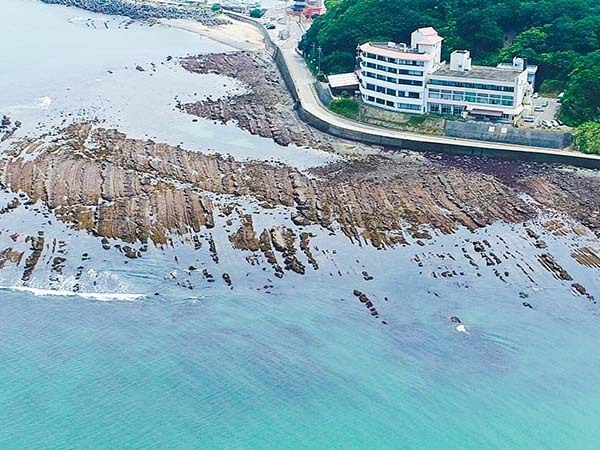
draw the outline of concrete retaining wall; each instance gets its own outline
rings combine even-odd
[[[323,132],[345,139],[372,144],[418,151],[428,151],[441,152],[453,154],[486,157],[492,157],[510,160],[523,160],[550,163],[557,163],[595,169],[600,169],[600,159],[592,159],[574,154],[561,155],[523,150],[504,150],[486,147],[483,141],[481,147],[473,147],[462,145],[458,143],[440,143],[380,136],[351,130],[333,125],[317,117],[300,107],[298,113],[301,119]]]
[[[299,103],[299,98],[297,90],[289,69],[285,60],[279,48],[276,48],[274,55],[274,60],[277,67],[291,96],[296,103]]]
[[[515,128],[510,125],[501,124],[449,121],[445,123],[444,130],[444,134],[448,136],[467,139],[489,141],[548,148],[561,149],[569,146],[572,140],[570,134],[566,133],[537,130],[519,128]]]
[[[328,87],[326,83],[323,83],[317,80],[314,83],[315,90],[320,100],[325,106],[329,106],[329,105],[333,99],[331,92]]]
[[[264,39],[266,49],[271,51],[273,59],[284,81],[285,85],[291,96],[295,102],[299,101],[298,95],[295,84],[292,78],[286,62],[277,45],[272,41],[271,37],[265,27],[261,23],[256,20],[234,12],[228,11],[224,11],[224,14],[233,19],[253,25],[260,31]]]

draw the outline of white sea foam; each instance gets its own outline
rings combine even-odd
[[[35,100],[37,100],[36,105],[36,107],[41,108],[47,109],[51,104],[52,103],[52,99],[51,98],[47,96],[44,96]]]
[[[0,290],[22,292],[26,292],[36,296],[50,296],[77,297],[101,301],[134,301],[146,297],[142,294],[114,293],[106,293],[76,292],[65,290],[60,290],[44,289],[22,286],[0,286]]]
[[[459,324],[461,325],[456,326],[456,330],[461,333],[470,334],[467,330],[465,326],[463,324]]]

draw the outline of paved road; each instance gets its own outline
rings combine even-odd
[[[412,141],[460,145],[475,148],[485,148],[501,150],[526,151],[538,153],[572,156],[581,156],[592,159],[600,159],[599,157],[592,155],[584,155],[578,152],[568,151],[509,144],[469,140],[440,136],[423,135],[392,130],[348,120],[331,112],[321,104],[313,87],[314,78],[307,68],[301,56],[297,54],[291,46],[281,49],[296,86],[298,96],[305,111],[333,125],[353,131],[379,136],[389,137]]]
[[[366,135],[394,138],[407,141],[454,145],[477,149],[485,149],[505,151],[524,151],[533,153],[553,155],[596,160],[600,160],[600,156],[584,154],[579,152],[494,142],[470,140],[443,136],[424,135],[393,130],[348,120],[329,111],[319,100],[313,85],[314,79],[303,59],[296,51],[297,44],[304,31],[301,24],[291,17],[290,26],[291,37],[284,41],[277,40],[276,33],[270,33],[274,44],[278,45],[290,72],[296,88],[297,95],[304,111],[334,126]],[[257,26],[261,26],[257,21]]]

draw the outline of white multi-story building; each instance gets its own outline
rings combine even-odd
[[[374,105],[393,110],[406,112],[421,113],[425,112],[425,84],[427,75],[440,68],[442,39],[432,27],[419,29],[411,34],[411,47],[404,44],[369,42],[359,46],[360,88],[363,101]]]
[[[511,67],[473,66],[468,50],[460,50],[452,53],[449,65],[441,61],[441,44],[443,40],[432,27],[418,29],[411,34],[411,47],[403,44],[370,42],[360,45],[358,59],[361,98],[365,103],[400,112],[421,114],[428,113],[468,116],[480,119],[502,119],[509,120],[519,115],[523,109],[523,101],[527,93],[531,91],[526,63],[518,65],[521,60],[514,62]]]
[[[510,119],[521,114],[524,107],[523,100],[529,85],[527,81],[527,72],[523,70],[514,70],[483,66],[473,66],[469,51],[459,50],[451,54],[450,64],[443,67],[430,75],[426,83],[427,112],[445,115],[457,115],[468,116],[478,119]]]

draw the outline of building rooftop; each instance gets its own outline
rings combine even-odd
[[[418,40],[418,44],[430,45],[434,45],[444,40],[443,39],[442,37],[435,35],[437,36],[425,36],[422,38]]]
[[[436,30],[432,27],[425,27],[421,28],[418,28],[417,31],[419,31],[422,35],[427,36],[437,36],[438,34]]]
[[[389,45],[393,43],[373,42],[370,42],[360,45],[361,51],[396,59],[418,60],[425,61],[429,61],[433,59],[432,55],[416,51],[400,44]]]
[[[434,45],[442,41],[444,39],[438,35],[437,31],[432,27],[423,27],[425,28],[420,28],[416,30],[413,34],[418,32],[421,36],[416,43],[428,45]]]
[[[346,73],[331,75],[328,76],[328,81],[331,88],[338,88],[359,85],[359,81],[357,75],[353,72],[349,72],[351,73]]]
[[[445,77],[451,77],[471,79],[477,79],[510,82],[514,81],[515,78],[523,72],[515,70],[500,69],[495,67],[481,66],[472,66],[472,70],[466,71],[451,70],[448,68],[443,68],[436,71],[429,76],[433,78],[440,76]]]
[[[498,63],[496,67],[502,69],[509,70],[513,68],[514,67],[512,63]],[[533,73],[537,72],[538,68],[538,66],[536,65],[528,64],[525,70],[529,72]]]

